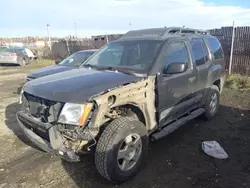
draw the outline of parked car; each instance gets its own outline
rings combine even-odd
[[[39,69],[34,72],[33,72],[27,77],[26,81],[28,81],[45,76],[61,72],[73,69],[78,68],[92,55],[98,50],[96,49],[93,49],[89,50],[84,50],[74,53],[65,59],[61,61],[55,61],[56,65],[54,65],[46,67]]]
[[[9,50],[12,52],[17,53],[21,56],[22,56],[25,62],[25,64],[27,64],[31,62],[36,58],[31,50],[27,48],[21,47],[11,47]]]
[[[25,58],[24,58],[18,53],[9,48],[6,48],[1,51],[0,52],[0,64],[16,64],[21,66],[26,65],[27,62],[25,60]]]
[[[108,44],[96,53],[84,63],[82,68],[44,77],[25,84],[20,100],[24,108],[17,113],[17,120],[27,136],[42,149],[55,154],[68,161],[75,162],[80,160],[80,155],[87,151],[95,151],[95,164],[100,174],[108,180],[118,183],[128,180],[138,172],[147,153],[149,140],[157,140],[169,134],[191,119],[201,116],[207,119],[213,118],[218,111],[220,94],[223,88],[225,77],[225,66],[224,57],[220,42],[214,37],[203,31],[191,29],[175,28],[164,28],[130,31],[118,40]]]

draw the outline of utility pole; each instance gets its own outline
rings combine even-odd
[[[233,20],[233,25],[232,38],[231,49],[230,53],[229,68],[229,76],[231,74],[232,66],[233,52],[234,45],[235,31],[235,23]]]
[[[109,43],[109,41],[107,33],[105,34],[106,36],[106,41],[108,45]]]
[[[50,49],[51,52],[51,42],[49,28],[49,24],[47,24],[47,29],[48,41],[48,45]]]
[[[76,23],[74,23],[75,33],[75,38],[77,38],[76,25]]]
[[[132,25],[130,21],[129,26],[129,27],[131,31],[131,27]]]

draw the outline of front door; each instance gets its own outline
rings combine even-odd
[[[161,71],[160,69],[161,74],[157,77],[158,97],[158,106],[159,122],[160,126],[165,125],[170,122],[187,112],[192,108],[194,103],[196,99],[194,94],[196,81],[196,72],[193,66],[189,49],[187,43],[184,41],[180,41],[176,40],[178,41],[173,41],[169,43],[165,46],[161,62]],[[188,69],[184,72],[170,75],[163,74],[163,68],[173,63],[183,63],[187,64]]]

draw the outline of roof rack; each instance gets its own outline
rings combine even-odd
[[[188,34],[209,34],[209,32],[204,30],[193,29],[189,28],[177,27],[169,27],[167,28],[166,29],[166,30],[163,36],[163,37],[170,34],[181,34],[179,33]]]
[[[165,27],[163,28],[153,28],[138,30],[132,30],[123,35],[119,40],[135,38],[142,37],[161,38],[165,38],[175,34],[209,34],[209,32],[207,31],[202,30],[194,29],[179,27]]]

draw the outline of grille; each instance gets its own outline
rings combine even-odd
[[[41,99],[37,97],[31,95],[27,93],[24,94],[26,98],[29,105],[28,104],[29,110],[29,112],[34,116],[38,118],[40,118],[44,116],[46,116],[46,108],[47,110],[48,106],[46,106],[43,100],[44,99]]]
[[[24,92],[24,95],[23,106],[26,112],[27,112],[33,116],[40,119],[43,122],[49,122],[49,117],[50,119],[52,114],[53,115],[53,119],[52,120],[57,118],[57,117],[59,110],[55,111],[55,106],[59,103],[45,99],[32,95],[28,93]]]

